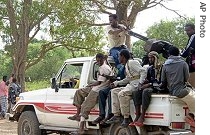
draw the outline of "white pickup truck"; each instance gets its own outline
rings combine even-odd
[[[51,88],[36,90],[28,92],[21,93],[18,101],[13,108],[13,112],[10,116],[10,120],[18,121],[18,135],[43,135],[51,133],[70,134],[76,131],[79,127],[79,122],[67,119],[68,116],[76,114],[76,107],[72,105],[75,92],[78,88],[74,88],[73,83],[69,81],[71,77],[72,78],[76,78],[80,80],[79,88],[85,87],[87,84],[92,82],[96,80],[98,66],[94,57],[82,57],[80,58],[74,58],[66,60],[61,68],[57,74],[52,80],[52,84]],[[104,126],[98,125],[93,125],[92,121],[98,117],[99,112],[98,105],[90,112],[90,116],[86,123],[87,130],[86,133],[93,135],[136,135],[140,134],[144,135],[155,134],[175,134],[173,135],[192,133],[189,129],[189,125],[185,123],[184,118],[187,114],[188,108],[184,102],[175,97],[172,97],[168,95],[158,94],[153,94],[151,103],[147,111],[144,122],[145,126],[141,128],[135,127],[121,128],[120,123]],[[131,115],[133,119],[135,117],[133,101],[131,99]],[[109,62],[113,63],[112,59],[108,58]]]

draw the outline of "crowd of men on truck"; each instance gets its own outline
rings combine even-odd
[[[152,93],[166,93],[170,95],[178,97],[188,105],[189,113],[184,120],[193,128],[195,127],[195,25],[190,23],[185,25],[185,30],[189,38],[186,48],[181,53],[177,47],[173,45],[167,49],[167,60],[161,65],[159,61],[160,54],[154,49],[150,49],[147,53],[148,63],[146,62],[141,63],[133,58],[132,53],[127,48],[125,44],[127,29],[124,25],[119,24],[117,15],[112,13],[109,17],[110,25],[108,25],[106,30],[110,47],[109,54],[114,60],[117,71],[117,75],[115,79],[110,79],[110,77],[114,76],[114,72],[107,59],[106,55],[100,53],[96,54],[96,61],[99,66],[97,80],[96,82],[89,84],[84,88],[78,89],[75,94],[73,104],[77,108],[77,112],[74,116],[69,116],[68,119],[73,120],[80,121],[80,127],[77,134],[84,134],[85,123],[92,108],[99,102],[99,117],[93,121],[93,124],[108,124],[120,122],[120,117],[125,118],[121,124],[122,127],[133,126],[143,127],[144,123],[144,117],[151,100]],[[20,86],[16,84],[16,79],[12,76],[8,82],[5,75],[0,85],[1,118],[4,118],[7,111],[7,99],[9,99],[11,108],[15,103],[14,97],[18,95],[21,91]],[[134,100],[135,112],[136,118],[131,122],[129,118],[130,116],[130,100]],[[108,100],[108,113],[105,108]],[[18,93],[12,94],[12,90]]]
[[[120,122],[120,117],[125,118],[121,124],[122,127],[133,126],[143,127],[144,123],[144,117],[151,100],[152,93],[166,93],[179,98],[187,104],[189,109],[189,113],[184,120],[190,125],[192,130],[194,131],[195,125],[195,63],[195,25],[190,23],[185,25],[185,30],[189,38],[186,48],[180,53],[179,49],[176,46],[172,45],[167,48],[167,58],[162,66],[159,62],[159,53],[154,48],[149,50],[147,53],[148,62],[141,64],[138,60],[134,60],[132,53],[127,48],[125,44],[127,30],[125,26],[119,24],[117,15],[112,13],[109,17],[110,26],[109,24],[106,30],[107,32],[109,44],[111,48],[109,54],[113,59],[118,72],[115,80],[109,78],[113,75],[113,71],[106,59],[107,57],[101,53],[96,54],[96,61],[99,66],[97,81],[95,83],[89,84],[84,88],[78,89],[75,94],[73,104],[77,108],[77,112],[74,116],[69,116],[68,119],[75,120],[80,122],[80,127],[77,134],[84,134],[85,120],[87,120],[91,109],[99,102],[99,117],[93,121],[93,124],[108,124]],[[134,100],[135,112],[136,117],[132,123],[130,120],[130,100]],[[108,112],[106,112],[106,101],[108,98]]]

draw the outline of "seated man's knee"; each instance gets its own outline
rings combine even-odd
[[[147,88],[143,90],[143,95],[148,95],[149,94],[150,95],[152,93],[153,89],[151,88]]]
[[[118,93],[118,97],[122,97],[126,96],[126,95],[125,91],[121,91]]]

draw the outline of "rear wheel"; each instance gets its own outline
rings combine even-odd
[[[128,126],[127,128],[124,128],[119,125],[122,123],[115,123],[117,124],[112,124],[110,128],[109,134],[114,135],[138,135],[138,133],[135,127]]]
[[[31,111],[26,111],[22,113],[19,119],[18,124],[18,135],[41,135],[41,130],[39,128],[40,123],[39,125],[39,123],[36,115],[35,112]]]

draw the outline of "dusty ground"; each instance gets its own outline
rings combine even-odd
[[[5,119],[1,120],[0,121],[0,131],[1,135],[17,135],[17,122],[11,122]]]
[[[11,122],[5,119],[1,120],[0,121],[0,135],[17,135],[17,122]],[[50,134],[53,135],[58,135],[54,133],[55,134]]]
[[[17,122],[11,122],[5,119],[1,120],[0,121],[0,135],[17,135]],[[48,134],[51,135],[59,135],[57,134],[53,133],[55,134]],[[194,134],[185,134],[188,135],[196,135]]]

